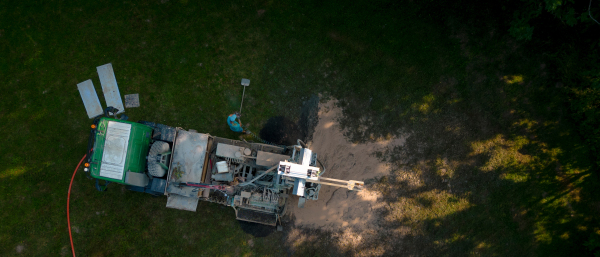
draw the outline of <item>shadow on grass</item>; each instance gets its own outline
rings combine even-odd
[[[260,137],[264,140],[279,145],[293,145],[297,144],[296,140],[304,138],[303,134],[300,130],[298,125],[289,119],[283,116],[276,116],[268,119],[266,123],[263,127],[260,132]]]

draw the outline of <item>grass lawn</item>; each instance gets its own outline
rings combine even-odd
[[[146,120],[196,130],[221,137],[238,138],[225,124],[226,115],[238,109],[242,92],[241,78],[251,79],[244,102],[244,122],[257,132],[270,117],[281,115],[297,121],[302,103],[317,93],[339,99],[345,113],[340,121],[348,138],[357,143],[403,135],[408,136],[406,145],[381,151],[377,156],[395,167],[390,175],[367,182],[369,189],[381,191],[387,206],[381,221],[386,227],[397,228],[398,233],[374,235],[379,239],[355,245],[341,245],[326,231],[302,230],[313,235],[299,245],[286,240],[286,231],[255,239],[241,230],[231,208],[200,202],[196,213],[165,208],[166,199],[128,191],[123,186],[112,184],[107,192],[99,193],[83,174],[76,175],[71,198],[71,218],[75,248],[79,256],[284,256],[370,255],[467,256],[579,256],[591,254],[582,244],[593,234],[600,232],[598,179],[588,158],[588,151],[568,117],[568,96],[539,48],[535,52],[507,37],[505,31],[492,24],[460,19],[447,12],[420,8],[417,3],[292,1],[216,1],[208,2],[156,0],[142,3],[127,1],[43,1],[0,2],[0,181],[0,256],[65,256],[70,254],[66,215],[67,190],[73,169],[86,150],[90,123],[75,84],[91,78],[97,90],[101,86],[94,67],[111,62],[122,94],[140,93],[141,107],[126,110],[131,120]]]

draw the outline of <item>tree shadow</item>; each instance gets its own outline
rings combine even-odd
[[[394,82],[394,69],[400,69],[403,65],[390,66],[384,61],[400,57],[395,53],[374,51],[381,61],[369,64],[358,73],[337,75],[345,81],[352,81],[356,85],[331,94],[340,100],[343,113],[340,122],[347,138],[354,142],[371,142],[392,136],[409,135],[404,145],[390,147],[376,155],[394,168],[391,174],[368,185],[372,189],[382,192],[386,207],[381,214],[381,230],[374,238],[355,245],[333,248],[336,253],[347,255],[396,255],[400,254],[432,256],[497,255],[507,256],[538,255],[564,256],[569,255],[591,255],[582,245],[589,236],[600,228],[596,213],[600,208],[597,175],[592,172],[594,167],[587,159],[587,149],[570,123],[564,94],[550,75],[552,71],[541,53],[521,45],[500,31],[492,17],[490,24],[474,28],[473,20],[465,22],[452,14],[437,21],[447,30],[448,41],[458,49],[459,56],[448,54],[439,56],[438,63],[443,72],[435,84],[417,80]],[[328,231],[310,231],[316,238],[302,244],[307,248],[302,254],[315,253],[311,244],[332,236]],[[429,68],[417,63],[410,72],[429,74]],[[370,72],[376,74],[375,83],[372,76],[360,76]]]
[[[318,122],[318,112],[319,96],[314,95],[302,104],[302,106],[299,119],[297,123],[287,117],[282,115],[269,118],[260,131],[260,136],[262,139],[275,144],[288,146],[297,144],[297,139],[301,139],[305,142],[309,142],[312,138],[316,126]]]
[[[262,139],[275,144],[282,145],[292,145],[296,144],[296,140],[299,139],[304,138],[303,134],[297,124],[289,119],[283,116],[274,116],[276,117],[269,118],[266,123],[260,131],[260,136]]]

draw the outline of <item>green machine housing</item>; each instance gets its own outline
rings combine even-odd
[[[143,124],[127,121],[103,117],[98,122],[95,132],[95,141],[93,147],[90,163],[90,173],[93,178],[114,182],[122,184],[126,184],[126,177],[128,173],[143,174],[146,168],[146,157],[149,151],[149,147],[153,131],[152,127]]]

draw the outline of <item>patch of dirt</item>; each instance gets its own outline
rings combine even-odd
[[[338,121],[342,114],[342,109],[336,106],[337,100],[332,100],[319,104],[318,121],[313,135],[311,149],[318,154],[319,159],[327,169],[323,177],[338,179],[363,181],[390,174],[390,168],[388,164],[380,161],[375,155],[376,152],[404,144],[406,138],[396,138],[361,144],[354,144],[346,139]],[[297,227],[314,229],[318,228],[330,231],[337,231],[342,235],[353,235],[351,240],[341,240],[359,244],[365,236],[362,234],[374,234],[384,229],[377,224],[384,207],[380,192],[372,191],[367,183],[365,190],[358,192],[336,187],[323,185],[317,201],[307,200],[303,209],[297,207],[298,197],[294,196],[289,207],[294,218],[294,222]]]

